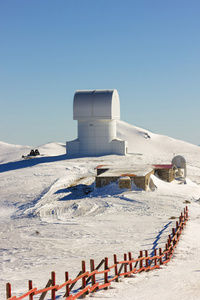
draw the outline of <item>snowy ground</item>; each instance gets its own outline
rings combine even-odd
[[[124,278],[118,283],[113,283],[109,290],[98,292],[89,297],[105,299],[184,299],[200,299],[200,258],[199,254],[200,240],[200,147],[149,132],[120,121],[118,125],[118,137],[128,140],[130,153],[126,156],[72,157],[65,155],[65,145],[52,143],[37,147],[42,155],[31,160],[22,160],[21,155],[30,153],[31,147],[12,145],[0,142],[0,243],[1,266],[0,279],[0,299],[6,299],[5,290],[6,281],[12,283],[12,295],[19,295],[27,291],[27,281],[33,279],[33,285],[43,289],[52,271],[56,271],[57,283],[64,283],[64,272],[69,270],[69,275],[74,278],[81,269],[81,261],[86,260],[86,267],[90,259],[94,259],[97,264],[106,256],[112,261],[114,252],[123,260],[123,254],[131,251],[134,258],[138,256],[139,250],[151,250],[155,247],[164,247],[169,234],[183,208],[187,205],[189,209],[190,220],[187,224],[171,262],[160,270],[139,274],[131,278]],[[181,184],[178,180],[168,184],[155,177],[153,179],[157,187],[156,191],[136,191],[119,190],[115,184],[99,189],[94,189],[95,167],[100,164],[121,164],[125,166],[134,164],[153,163],[171,163],[173,156],[178,154],[183,155],[187,161],[187,184]]]

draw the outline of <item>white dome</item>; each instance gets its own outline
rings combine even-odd
[[[84,120],[89,119],[87,120],[100,119],[109,119],[111,120],[116,119],[120,119],[120,102],[118,93],[116,89],[111,90],[94,90],[76,91],[74,96],[73,109],[73,120]]]

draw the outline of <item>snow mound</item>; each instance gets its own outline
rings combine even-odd
[[[200,186],[193,182],[188,178],[184,181],[175,180],[171,182],[166,182],[160,179],[156,176],[155,175],[151,175],[151,178],[157,191],[157,193],[164,195],[173,195],[177,194],[178,195],[190,199],[188,198],[194,199],[199,197],[200,193]]]
[[[59,143],[49,142],[45,144],[44,145],[38,146],[38,148],[41,154],[50,156],[57,155],[62,155],[66,153],[66,145],[63,143]]]

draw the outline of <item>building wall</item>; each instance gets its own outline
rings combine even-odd
[[[97,175],[95,182],[95,184],[97,188],[105,186],[113,182],[117,182],[118,181],[118,177],[98,177]]]
[[[173,169],[157,169],[155,170],[156,174],[160,177],[159,178],[167,182],[170,182],[174,180],[175,178],[175,170]]]
[[[125,189],[124,188],[131,190],[131,178],[129,177],[127,178],[123,177],[125,178],[121,177],[123,178],[119,178],[118,184],[119,182],[119,188]]]
[[[112,153],[112,146],[111,144],[112,140],[116,138],[116,120],[88,120],[82,121],[84,120],[79,120],[78,123],[78,138],[79,142],[80,154],[101,155],[108,154]]]
[[[142,189],[146,191],[149,187],[151,178],[149,177],[153,174],[157,174],[162,180],[169,182],[173,181],[175,178],[175,169],[159,169],[153,170],[147,174],[143,176],[131,176],[130,180],[124,177],[115,176],[111,177],[102,177],[97,176],[108,170],[107,168],[104,169],[102,169],[102,172],[97,173],[96,180],[96,187],[101,187],[109,184],[112,182],[117,182],[119,179],[119,187],[122,188],[126,188],[131,189],[131,182],[133,182],[137,187]]]
[[[146,190],[146,180],[145,176],[141,176],[139,177],[133,177],[133,179],[132,179],[134,184],[139,188],[144,189],[142,190]]]
[[[132,178],[133,182],[137,187],[142,189],[146,191],[149,186],[150,180],[151,173],[152,174],[154,174],[154,170],[153,170],[144,176],[136,176]]]
[[[127,188],[131,189],[131,181],[139,188],[144,189],[142,190],[147,190],[148,187],[150,182],[150,175],[153,174],[154,174],[154,170],[153,170],[144,176],[137,176],[131,177],[130,182],[124,177],[124,180],[123,177],[115,176],[111,177],[103,176],[96,176],[96,180],[95,181],[97,189],[98,187],[102,187],[109,184],[113,182],[117,182],[119,179],[119,187],[125,188],[126,185],[127,187]]]

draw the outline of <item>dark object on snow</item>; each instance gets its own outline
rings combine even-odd
[[[40,155],[38,148],[37,150],[36,148],[35,153],[36,157],[38,155]]]
[[[35,156],[35,151],[32,149],[30,152],[29,156]]]
[[[31,157],[40,155],[39,150],[37,149],[33,150],[33,148],[27,156],[22,155],[22,158],[31,158]]]

